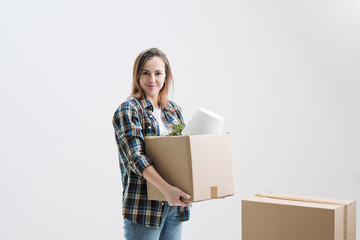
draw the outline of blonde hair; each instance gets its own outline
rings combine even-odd
[[[160,91],[158,97],[158,104],[162,107],[166,106],[169,101],[167,98],[170,86],[173,85],[173,78],[169,62],[165,54],[160,50],[156,48],[151,48],[145,50],[138,55],[134,63],[133,72],[133,81],[131,95],[132,96],[138,99],[142,99],[145,97],[145,93],[140,85],[140,76],[143,70],[145,63],[150,59],[154,57],[159,57],[163,60],[165,67],[165,73],[166,75],[164,85]]]

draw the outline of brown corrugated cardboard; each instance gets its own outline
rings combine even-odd
[[[356,201],[352,201],[335,199],[308,197],[286,194],[273,193],[269,192],[264,194],[259,194],[242,200],[242,239],[245,240],[356,240]]]
[[[233,195],[233,181],[230,142],[230,134],[213,134],[209,135],[166,136],[159,137],[145,138],[146,156],[155,161],[154,167],[163,178],[170,184],[177,187],[191,196],[190,200],[185,200],[193,202]],[[147,186],[148,198],[152,200],[166,200],[162,193],[156,188],[148,182]]]

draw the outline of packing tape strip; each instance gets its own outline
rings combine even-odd
[[[218,196],[217,190],[217,186],[211,186],[210,190],[211,192],[211,199],[217,198]]]

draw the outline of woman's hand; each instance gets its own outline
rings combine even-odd
[[[186,203],[181,200],[180,198],[182,197],[186,199],[190,199],[190,195],[180,190],[179,188],[169,185],[169,186],[163,193],[167,200],[170,206],[179,206],[186,207],[191,202]]]

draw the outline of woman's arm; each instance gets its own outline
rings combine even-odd
[[[186,203],[182,201],[181,201],[180,197],[184,197],[185,199],[189,199],[190,195],[171,185],[166,182],[158,173],[153,166],[149,166],[144,169],[143,173],[143,177],[147,180],[162,192],[166,198],[170,206],[182,206],[184,207],[191,203]]]
[[[153,164],[153,161],[144,155],[144,143],[143,138],[141,121],[139,117],[137,109],[130,101],[126,101],[120,105],[114,114],[113,120],[113,124],[117,143],[119,152],[122,154],[122,158],[120,160],[124,162],[124,166],[134,172],[139,178],[143,177],[142,173],[145,168]]]

